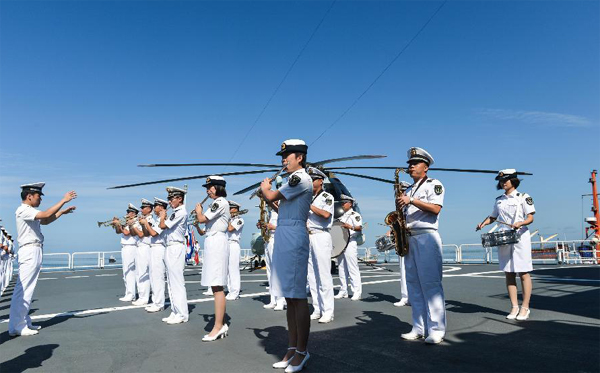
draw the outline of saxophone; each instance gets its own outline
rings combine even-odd
[[[400,256],[407,256],[409,249],[409,232],[406,224],[406,220],[403,211],[397,209],[387,214],[384,220],[385,224],[389,226],[393,234],[393,239],[395,246],[396,253]],[[395,171],[395,181],[394,185],[395,199],[404,194],[406,188],[402,186],[399,181],[399,174],[402,169],[398,168]]]
[[[260,212],[259,223],[261,231],[261,237],[263,238],[265,245],[266,245],[270,238],[270,233],[268,228],[269,216],[267,209],[267,205],[266,201],[262,198],[261,197],[259,206]]]

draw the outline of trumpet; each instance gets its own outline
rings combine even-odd
[[[98,221],[97,223],[98,227],[114,227],[113,219],[108,220],[103,222]],[[121,217],[119,220],[119,223],[121,226],[126,225],[128,220],[131,220],[126,216],[125,217]],[[133,221],[134,222],[138,220],[138,216],[131,218]]]

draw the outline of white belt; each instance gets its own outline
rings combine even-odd
[[[167,246],[180,245],[184,245],[184,242],[176,241],[171,241],[166,244]]]
[[[433,228],[416,228],[412,229],[409,229],[408,231],[410,236],[415,236],[427,233],[433,233],[437,232],[437,230]]]
[[[323,229],[317,228],[308,228],[309,234],[326,233],[327,233],[331,230],[328,228],[321,228]]]
[[[31,242],[21,245],[19,245],[19,248],[21,248],[32,245],[36,245],[42,247],[43,247],[43,243],[42,243],[38,241],[33,241],[35,242]]]

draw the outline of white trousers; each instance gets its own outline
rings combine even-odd
[[[150,296],[150,286],[151,288],[150,279],[150,255],[151,257],[150,249],[150,245],[144,244],[139,242],[137,246],[135,261],[136,275],[138,290],[138,298],[148,303]]]
[[[238,242],[229,240],[229,251],[228,274],[228,279],[227,284],[230,295],[236,297],[239,295],[241,286],[240,267],[240,254],[241,248]]]
[[[405,257],[399,256],[399,268],[401,276],[401,299],[408,299],[408,291],[406,278],[405,261]]]
[[[125,287],[125,297],[129,297],[135,300],[136,294],[136,273],[135,262],[137,247],[136,245],[123,245],[121,254],[122,258],[122,262],[123,276]]]
[[[347,280],[349,276],[350,279],[350,284],[353,294],[362,294],[362,287],[357,255],[357,243],[355,240],[351,240],[343,254],[338,257],[338,263],[339,277],[341,285],[340,292],[342,294],[346,294],[348,285]]]
[[[31,320],[29,313],[31,302],[42,264],[42,246],[28,245],[19,249],[18,257],[19,269],[19,276],[11,299],[8,329],[10,333],[19,332],[29,325],[31,325]]]
[[[6,259],[4,255],[0,255],[0,297],[3,293],[5,288],[4,284],[6,275],[7,275],[6,271],[7,269],[8,255],[6,255]],[[3,252],[1,251],[0,251],[1,254]]]
[[[158,307],[163,308],[165,300],[165,265],[164,260],[166,248],[163,244],[154,244],[150,246],[150,264],[149,268],[150,281],[152,296],[152,303]]]
[[[172,313],[187,320],[189,316],[187,301],[187,295],[185,285],[184,273],[185,263],[186,246],[182,243],[168,245],[166,248],[165,261],[168,275],[167,276],[168,284],[170,291]]]
[[[281,303],[285,304],[285,298],[274,295],[272,291],[271,274],[272,257],[274,246],[275,237],[274,232],[271,232],[270,240],[268,242],[265,247],[265,252],[264,257],[266,266],[267,276],[269,286],[270,300],[270,304],[276,304]]]
[[[334,311],[334,296],[333,279],[331,273],[332,240],[329,232],[324,231],[316,233],[309,234],[310,245],[308,275],[308,279],[314,311],[324,315],[333,315]]]
[[[409,237],[409,252],[405,259],[405,265],[409,299],[412,308],[413,330],[421,334],[428,334],[445,335],[446,325],[445,299],[442,284],[442,243],[438,232],[432,232]]]

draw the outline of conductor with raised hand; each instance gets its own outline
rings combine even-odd
[[[18,234],[19,250],[18,254],[19,272],[18,280],[11,300],[10,311],[10,317],[8,329],[10,336],[22,336],[38,334],[41,327],[32,325],[28,315],[34,290],[38,279],[42,263],[42,252],[44,237],[41,232],[41,225],[47,225],[55,221],[63,215],[71,213],[77,208],[73,206],[60,210],[64,205],[77,197],[76,191],[67,192],[60,201],[44,212],[37,209],[41,203],[43,194],[42,189],[46,183],[38,183],[22,185],[21,197],[22,203],[16,211],[16,223]]]

